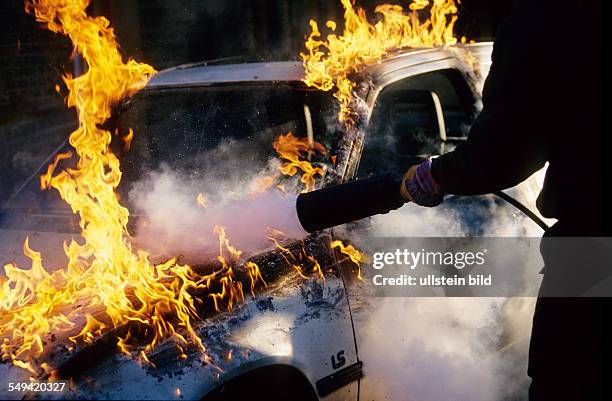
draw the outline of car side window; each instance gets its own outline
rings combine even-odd
[[[442,70],[410,77],[389,85],[380,94],[374,108],[367,131],[358,173],[359,178],[389,170],[400,172],[430,156],[441,154],[453,149],[456,143],[465,139],[473,118],[473,99],[470,91],[460,73],[454,70]]]

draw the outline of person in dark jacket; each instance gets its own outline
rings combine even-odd
[[[545,232],[544,238],[569,237],[603,237],[602,105],[602,6],[600,1],[532,0],[515,2],[511,15],[502,22],[497,32],[492,55],[492,65],[483,90],[483,109],[472,125],[467,141],[451,152],[410,168],[405,175],[400,191],[404,199],[425,206],[436,206],[442,202],[444,194],[469,195],[484,194],[515,186],[548,163],[544,185],[536,203],[543,216],[559,220]],[[529,391],[531,400],[602,400],[603,342],[604,298],[545,297],[541,291],[555,274],[555,266],[560,254],[541,248],[545,265],[543,282],[534,316],[528,370],[532,383]],[[585,272],[591,267],[584,265],[575,267]]]

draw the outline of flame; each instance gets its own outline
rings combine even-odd
[[[131,356],[130,347],[132,347],[128,344],[129,338],[129,333],[127,337],[126,335],[126,338],[117,337],[117,346],[122,353],[128,356]]]
[[[300,181],[305,185],[303,192],[307,192],[313,190],[315,186],[315,175],[322,177],[324,173],[323,169],[319,167],[315,167],[309,162],[302,158],[314,150],[322,154],[326,153],[325,147],[318,142],[311,142],[306,138],[300,138],[296,137],[290,132],[285,135],[281,135],[275,139],[272,145],[283,161],[279,168],[280,172],[288,176],[293,176],[299,171],[301,171]]]
[[[98,336],[102,334],[103,331],[107,326],[90,315],[86,315],[86,324],[78,334],[68,338],[73,342],[77,343],[79,338],[82,338],[83,341],[89,344],[92,343],[96,335]]]
[[[323,168],[313,166],[306,158],[317,152],[321,154],[327,154],[327,151],[321,143],[315,141],[311,141],[307,138],[300,138],[293,135],[291,131],[284,135],[279,135],[273,142],[273,147],[282,161],[277,170],[284,175],[293,177],[300,171],[300,181],[304,186],[302,192],[308,192],[314,190],[316,181],[315,176],[323,177],[324,173]],[[265,191],[271,187],[277,180],[279,174],[272,174],[255,180],[251,190],[252,193],[260,193]],[[280,184],[276,187],[286,194],[287,191],[284,185]]]
[[[308,255],[304,249],[304,255],[308,261],[309,260],[313,264],[312,271],[313,272],[317,274],[322,281],[326,280],[325,279],[322,269],[319,263],[312,255]]]
[[[12,263],[4,266],[6,278],[2,280],[0,333],[2,358],[36,373],[34,360],[43,353],[43,337],[51,331],[77,329],[78,333],[71,340],[88,342],[110,328],[132,322],[146,326],[150,341],[140,353],[144,361],[148,361],[145,354],[163,338],[170,336],[181,342],[189,341],[179,330],[186,334],[197,347],[204,350],[204,346],[192,327],[193,320],[197,315],[192,294],[198,289],[206,288],[207,281],[197,276],[189,266],[177,264],[174,258],[160,265],[151,265],[145,252],[132,249],[127,228],[129,213],[120,203],[115,191],[121,179],[119,159],[110,151],[111,133],[99,127],[110,117],[112,105],[133,94],[143,87],[155,71],[151,66],[129,59],[124,62],[108,20],[103,17],[89,17],[86,12],[89,0],[32,0],[26,2],[26,11],[32,14],[50,30],[68,36],[87,64],[87,71],[79,77],[65,76],[64,81],[68,90],[67,105],[78,110],[79,127],[70,136],[69,142],[78,156],[76,167],[56,172],[59,162],[72,156],[71,152],[58,155],[41,178],[41,189],[54,188],[80,218],[82,242],[73,240],[63,246],[69,261],[67,267],[50,273],[43,267],[41,254],[30,249],[28,239],[24,243],[24,253],[31,261],[31,269],[21,269]],[[118,348],[128,353],[129,334],[118,342]],[[104,312],[95,318],[89,311],[95,308]],[[133,134],[131,130],[126,139],[130,141]]]
[[[0,280],[0,349],[2,358],[35,374],[52,369],[47,365],[38,367],[36,361],[44,353],[44,337],[53,331],[70,331],[69,339],[76,343],[90,343],[113,328],[132,323],[143,329],[145,336],[134,336],[129,328],[125,336],[117,338],[117,346],[121,352],[132,356],[138,355],[142,361],[154,367],[146,355],[163,339],[171,337],[179,344],[192,344],[204,352],[205,347],[193,327],[194,320],[198,318],[196,294],[207,292],[218,311],[223,301],[228,311],[244,299],[242,282],[234,278],[234,272],[242,253],[230,244],[222,226],[215,227],[215,231],[219,236],[219,270],[204,276],[195,273],[190,266],[178,264],[175,258],[156,265],[151,263],[146,252],[133,248],[127,228],[129,212],[119,201],[116,191],[121,179],[120,161],[110,150],[111,133],[100,127],[111,116],[112,106],[142,89],[155,71],[151,66],[122,57],[109,21],[103,17],[91,17],[86,14],[89,0],[28,0],[25,9],[50,30],[68,36],[87,64],[87,71],[79,77],[64,76],[64,82],[68,90],[67,105],[78,110],[79,127],[70,135],[69,142],[75,151],[57,155],[40,180],[41,189],[55,189],[78,217],[82,240],[64,243],[64,251],[68,259],[67,267],[48,270],[43,266],[43,256],[30,248],[28,238],[24,241],[23,252],[31,261],[29,269],[23,269],[11,263],[4,266],[5,277]],[[300,180],[308,191],[314,189],[315,175],[323,176],[323,170],[302,159],[314,151],[325,153],[325,148],[320,144],[297,138],[290,133],[276,139],[273,145],[283,161],[278,171],[291,177],[301,171]],[[252,294],[258,281],[266,285],[258,265],[248,261],[243,267],[250,279]],[[61,162],[74,157],[77,166],[57,171]],[[134,134],[131,129],[122,139],[127,151]],[[313,269],[323,276],[318,261],[305,255],[315,265]],[[305,277],[295,257],[289,252],[300,275]],[[213,361],[204,353],[204,361]]]
[[[255,263],[250,261],[245,263],[245,267],[247,270],[250,281],[250,287],[251,293],[253,297],[255,296],[255,292],[254,292],[256,284],[259,280],[262,282],[264,286],[268,286],[262,275],[259,266]]]
[[[293,267],[301,278],[306,279],[308,278],[305,273],[307,272],[304,266],[305,262],[312,264],[311,272],[317,274],[322,281],[326,281],[320,264],[314,256],[308,254],[302,241],[302,247],[297,256],[287,248],[282,246],[278,240],[273,236],[267,237],[274,243],[276,248],[279,249],[281,255],[287,264]]]
[[[332,249],[338,248],[341,253],[349,257],[352,262],[356,264],[357,268],[357,278],[362,281],[363,281],[361,274],[361,263],[366,262],[369,260],[368,256],[360,251],[350,244],[345,246],[340,240],[333,240],[330,245]]]
[[[197,203],[200,207],[205,208],[209,207],[208,206],[204,195],[202,194],[204,193],[199,193],[197,196]]]
[[[127,134],[121,138],[124,144],[123,148],[124,152],[128,152],[130,150],[132,141],[133,139],[133,129],[131,128],[129,128],[128,134]]]
[[[328,153],[324,146],[315,141],[311,143],[307,138],[301,138],[295,137],[290,131],[285,135],[281,135],[276,138],[273,143],[273,147],[283,161],[279,167],[279,171],[283,174],[289,176],[293,176],[300,171],[301,173],[300,180],[305,186],[302,192],[306,192],[314,190],[315,186],[315,175],[322,177],[324,173],[323,169],[319,167],[314,167],[309,161],[304,160],[304,156],[314,151],[324,154]]]
[[[433,0],[427,18],[422,22],[418,14],[430,5],[428,0],[415,0],[408,4],[409,12],[405,12],[401,6],[386,4],[377,6],[375,12],[380,15],[378,22],[370,24],[364,10],[360,8],[355,9],[350,0],[341,0],[344,10],[344,31],[340,34],[336,34],[336,21],[328,21],[325,26],[333,32],[322,39],[317,22],[313,20],[309,21],[312,31],[305,43],[307,52],[301,54],[305,69],[305,76],[303,80],[306,84],[324,91],[335,89],[334,95],[340,104],[339,120],[348,125],[354,124],[353,90],[355,85],[350,77],[366,65],[378,63],[391,51],[408,47],[415,48],[457,44],[457,39],[452,32],[457,16],[457,8],[454,0]]]
[[[145,363],[149,365],[155,369],[156,367],[156,365],[149,360],[145,352],[141,350],[139,355]]]
[[[290,250],[285,247],[283,247],[277,239],[273,237],[267,237],[274,242],[276,248],[280,250],[281,255],[288,265],[290,265],[294,268],[301,278],[307,279],[308,278],[304,273],[302,268],[297,262],[296,258]],[[290,261],[287,255],[289,255],[294,262]]]
[[[250,192],[254,194],[259,194],[264,192],[274,185],[276,181],[277,177],[276,173],[271,175],[268,175],[257,179],[252,183]]]
[[[234,268],[239,262],[242,252],[230,244],[225,232],[224,226],[215,226],[214,231],[219,235],[219,252],[218,261],[222,264],[222,269],[215,274],[221,277],[218,280],[221,285],[221,292],[211,293],[208,296],[213,299],[215,310],[220,311],[219,304],[221,300],[225,300],[228,311],[233,309],[234,305],[240,302],[244,302],[244,295],[241,281],[234,280]],[[247,261],[243,266],[250,280],[251,295],[255,296],[255,288],[258,282],[262,282],[264,286],[268,286],[265,281],[257,264],[251,261]]]

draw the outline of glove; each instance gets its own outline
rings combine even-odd
[[[443,200],[444,193],[442,189],[434,180],[431,173],[431,160],[428,159],[420,164],[411,167],[404,175],[400,188],[400,192],[404,200],[413,202],[421,206],[426,206],[431,207],[439,205]]]

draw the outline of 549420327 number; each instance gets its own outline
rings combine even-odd
[[[8,392],[63,392],[66,387],[67,389],[67,381],[24,381],[22,382],[8,382],[8,386],[7,388]]]

